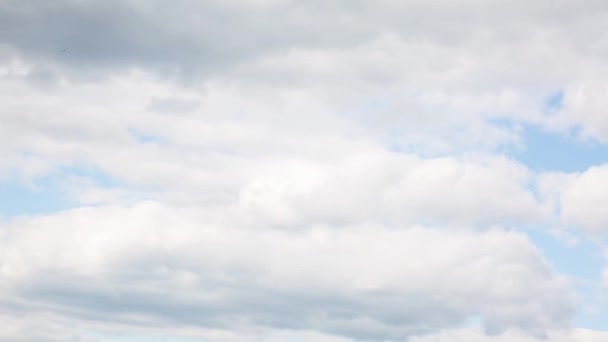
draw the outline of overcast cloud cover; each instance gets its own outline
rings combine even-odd
[[[164,341],[236,341],[585,342],[608,341],[608,209],[608,3],[603,0],[502,1],[454,0],[174,0],[1,0],[0,5],[0,341],[76,341],[99,342]]]

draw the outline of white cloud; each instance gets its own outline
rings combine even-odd
[[[558,215],[563,225],[572,225],[594,235],[604,235],[608,229],[608,214],[603,210],[608,204],[608,165],[600,165],[591,167],[582,173],[563,174],[548,174],[541,176],[541,192],[544,192],[548,198],[552,198],[558,211]]]
[[[481,316],[490,332],[517,326],[535,334],[566,323],[572,313],[573,303],[565,280],[554,274],[533,245],[522,235],[514,232],[494,231],[483,233],[446,231],[420,228],[390,229],[379,226],[350,226],[337,229],[326,226],[313,226],[294,232],[247,226],[220,226],[211,212],[196,209],[174,209],[154,203],[143,203],[131,208],[107,207],[79,209],[45,217],[16,219],[2,227],[2,289],[10,306],[30,311],[33,301],[63,315],[98,319],[111,315],[113,321],[126,323],[196,325],[226,329],[228,322],[239,320],[242,329],[258,327],[308,329],[359,338],[396,338],[460,324],[471,315]]]
[[[268,173],[244,187],[240,195],[240,203],[248,211],[258,215],[262,222],[270,221],[275,223],[324,222],[342,223],[374,221],[392,224],[420,222],[424,223],[486,228],[493,225],[507,226],[519,223],[530,223],[539,221],[545,213],[527,188],[530,178],[525,167],[507,159],[498,157],[444,158],[425,160],[412,156],[388,153],[380,151],[356,154],[336,165],[313,164],[304,162],[272,164]]]
[[[254,2],[184,2],[142,4],[135,2],[108,2],[103,5],[86,1],[77,5],[67,1],[59,1],[43,9],[25,4],[5,6],[5,30],[1,30],[6,41],[25,60],[17,63],[19,74],[34,83],[45,73],[58,84],[66,80],[97,80],[118,75],[134,67],[162,75],[178,73],[191,84],[208,85],[217,82],[239,88],[264,89],[273,96],[287,90],[296,91],[341,113],[347,113],[380,137],[409,150],[445,152],[474,147],[495,147],[517,141],[517,132],[489,123],[489,119],[517,120],[562,129],[578,125],[597,139],[603,136],[597,110],[588,111],[587,99],[593,102],[603,90],[599,71],[604,70],[605,40],[602,29],[607,10],[605,4],[592,0],[574,3],[563,1],[542,5],[514,6],[510,1],[495,1],[491,7],[477,1],[428,3],[417,1],[377,1],[372,4],[339,1],[298,3],[286,1]],[[542,107],[548,94],[564,90],[566,109],[555,117],[546,116]],[[80,26],[88,27],[89,37],[78,34],[69,39],[61,32]],[[27,30],[16,32],[11,22],[17,20],[38,23]],[[369,109],[360,117],[352,115],[371,103],[378,104],[388,110]],[[305,117],[292,109],[281,114],[292,119]],[[116,10],[132,14],[129,22],[115,15]],[[99,22],[112,22],[113,31],[96,27]],[[56,46],[68,46],[69,53],[59,53]]]
[[[579,174],[537,174],[496,152],[522,143],[522,126],[533,124],[563,133],[578,127],[581,137],[608,142],[608,126],[604,117],[607,4],[600,0],[535,2],[522,6],[511,1],[310,1],[270,0],[248,1],[61,1],[40,5],[27,0],[0,4],[0,182],[17,181],[33,186],[45,177],[84,205],[98,204],[43,217],[22,217],[0,226],[0,298],[7,305],[1,320],[18,328],[0,330],[0,339],[61,340],[92,338],[86,331],[158,333],[185,328],[184,336],[217,340],[283,340],[292,336],[311,339],[388,338],[431,333],[418,341],[533,340],[547,330],[556,341],[592,341],[595,333],[582,330],[560,333],[554,330],[567,326],[575,308],[566,282],[545,263],[535,246],[520,233],[506,230],[551,221],[554,213],[565,223],[597,234],[606,231],[604,165]],[[490,337],[476,330],[453,330],[471,317],[482,317]],[[17,311],[49,314],[16,320],[6,315]],[[563,100],[549,108],[548,97],[563,92]],[[44,336],[27,333],[39,325]],[[516,327],[526,333],[502,330]]]
[[[44,174],[60,177],[66,189],[85,203],[148,198],[186,203],[200,202],[234,206],[234,215],[259,220],[259,224],[299,224],[306,222],[350,223],[362,220],[399,224],[417,222],[486,227],[538,221],[545,214],[528,189],[531,177],[525,167],[506,158],[483,154],[427,159],[411,154],[387,151],[382,142],[376,141],[359,126],[309,95],[298,92],[277,92],[273,98],[267,92],[236,90],[223,86],[210,86],[202,93],[135,74],[85,86],[66,84],[53,92],[29,90],[18,80],[5,80],[4,87],[17,93],[2,99],[16,109],[0,117],[3,141],[11,156],[3,163],[23,174],[30,174],[29,182]],[[200,103],[180,113],[149,111],[150,103],[157,104],[159,99],[187,98],[190,103]],[[107,189],[107,185],[96,185],[99,172],[114,179],[117,188]],[[38,174],[28,170],[24,158],[39,160],[44,166]],[[75,177],[70,174],[74,168],[85,174]],[[22,101],[27,93],[34,101]],[[94,173],[87,181],[87,173]]]

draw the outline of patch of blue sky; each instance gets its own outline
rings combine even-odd
[[[599,144],[590,144],[579,140],[574,137],[562,135],[545,131],[541,128],[532,126],[525,126],[522,133],[524,147],[517,149],[511,149],[508,154],[525,165],[530,169],[537,172],[555,171],[568,172],[582,172],[592,166],[602,164],[608,162],[608,146]]]
[[[510,145],[500,150],[502,152],[523,163],[530,169],[537,172],[555,171],[568,172],[579,172],[584,171],[590,167],[608,162],[608,146],[595,141],[584,141],[577,137],[576,129],[568,132],[552,132],[538,126],[514,123],[508,120],[495,120],[494,124],[514,130],[518,130],[522,140],[520,146]],[[565,95],[562,89],[548,95],[541,104],[542,111],[547,115],[553,115],[563,108]]]
[[[470,316],[472,317],[468,317],[462,326],[465,328],[479,328],[483,327],[483,321],[482,317],[478,316]]]
[[[575,236],[579,242],[573,246],[568,245],[544,229],[531,229],[527,231],[529,238],[542,252],[547,260],[558,273],[567,275],[571,279],[573,288],[579,299],[579,309],[574,318],[574,322],[577,327],[591,329],[608,330],[608,323],[605,319],[608,315],[608,305],[598,302],[601,292],[600,283],[601,273],[604,263],[601,250],[597,245],[581,236]]]
[[[562,109],[564,101],[564,91],[562,90],[558,90],[548,95],[545,100],[543,104],[543,107],[546,113],[550,113],[549,114],[557,112]]]
[[[130,127],[129,132],[139,143],[144,144],[152,144],[165,145],[168,143],[167,142],[166,138],[159,136],[143,132],[136,129],[131,128]]]
[[[608,317],[608,300],[605,295],[606,290],[596,283],[597,284],[579,284],[575,285],[575,288],[579,297],[580,302],[579,309],[574,318],[574,325],[581,328],[597,330],[608,331],[608,320],[605,318]]]
[[[75,176],[80,178],[87,179],[93,182],[99,186],[108,188],[123,185],[121,181],[114,177],[112,177],[95,166],[83,164],[79,164],[75,165],[65,166],[59,169],[56,178],[66,178],[71,176]]]
[[[570,246],[566,243],[546,230],[541,228],[533,228],[526,231],[528,237],[536,246],[540,248],[546,258],[558,272],[563,273],[579,278],[594,281],[599,280],[604,261],[601,249],[595,244],[582,236],[573,236],[577,239],[578,243]]]
[[[0,183],[0,216],[8,218],[24,215],[47,214],[67,209],[75,205],[74,201],[64,192],[62,191],[54,180],[49,178],[45,178],[32,184],[27,184],[15,181],[11,181]]]
[[[10,179],[0,183],[0,217],[9,218],[17,216],[28,215],[50,214],[56,212],[69,209],[78,206],[78,201],[72,197],[66,187],[69,177],[77,177],[81,179],[87,180],[98,186],[105,188],[119,187],[121,182],[94,167],[83,165],[74,165],[60,168],[51,174],[45,177],[24,182],[14,179]]]

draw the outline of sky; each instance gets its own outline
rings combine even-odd
[[[280,341],[315,342],[380,341],[427,342],[608,342],[608,148],[608,2],[601,0],[458,0],[174,0],[6,0],[0,2],[0,342],[135,342],[139,341],[210,342]]]

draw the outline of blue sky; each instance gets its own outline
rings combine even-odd
[[[520,151],[516,150],[512,152],[513,157],[523,163],[531,169],[537,171],[583,172],[591,166],[603,164],[608,156],[608,147],[602,144],[584,142],[574,136],[565,136],[560,134],[548,132],[540,128],[527,126],[522,135],[525,141],[525,145]]]
[[[2,217],[9,218],[20,215],[52,213],[56,211],[71,208],[70,201],[62,191],[56,188],[56,185],[48,181],[39,181],[34,185],[23,184],[16,182],[6,182],[2,183],[2,196],[0,200],[2,204]]]

